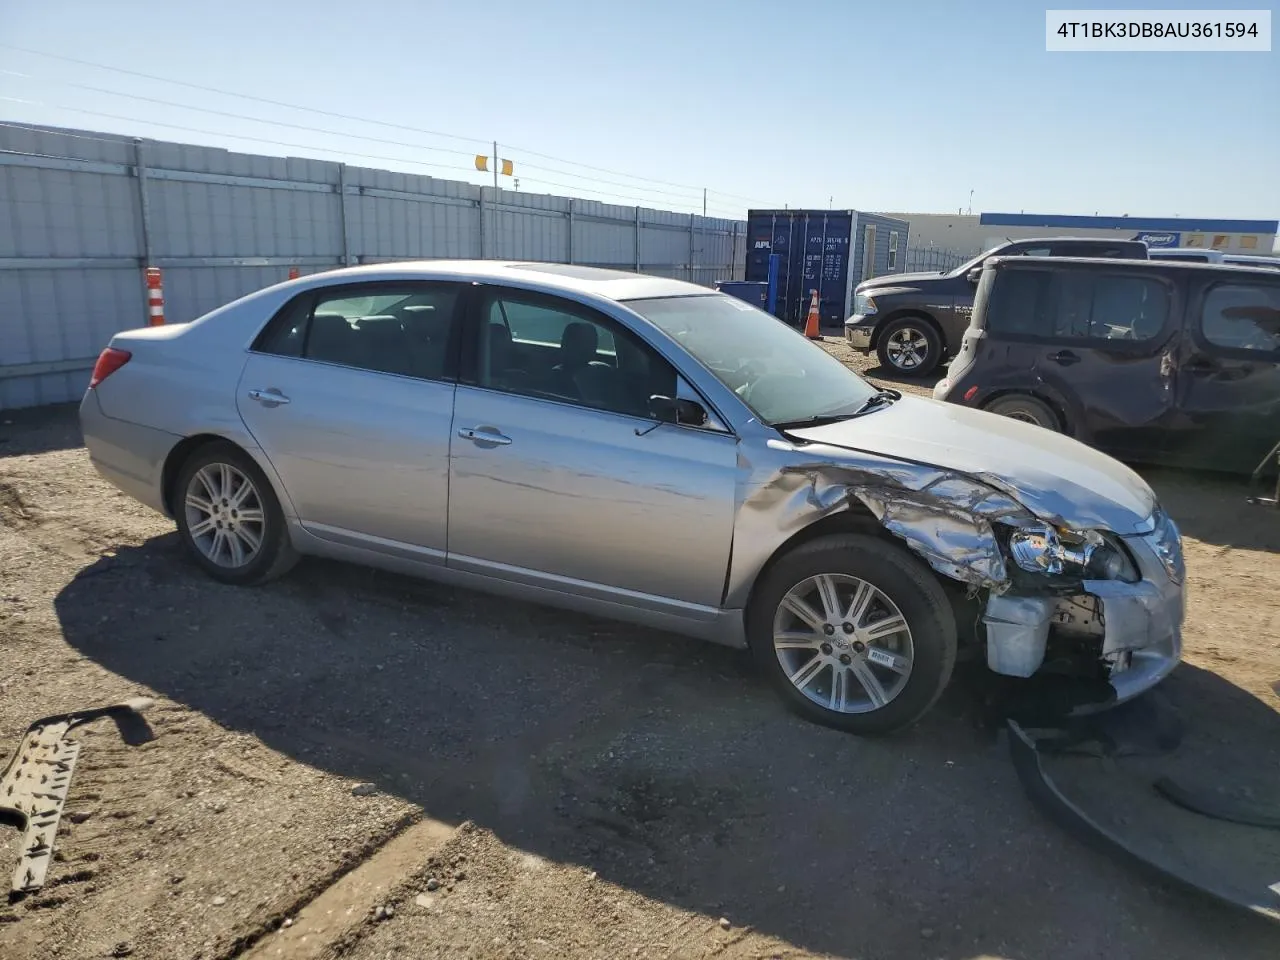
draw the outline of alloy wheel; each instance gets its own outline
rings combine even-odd
[[[215,462],[203,466],[192,475],[185,494],[184,507],[188,532],[193,543],[202,554],[218,566],[233,569],[244,567],[256,557],[262,548],[265,523],[265,513],[259,493],[251,479],[233,465]]]
[[[779,662],[793,686],[815,704],[838,713],[868,713],[884,707],[902,692],[910,677],[914,654],[911,631],[897,605],[872,583],[845,574],[823,574],[802,580],[784,595],[774,615],[773,644]]]
[[[894,366],[902,370],[913,370],[918,368],[925,362],[930,350],[928,339],[923,332],[913,327],[905,327],[895,331],[889,336],[886,348],[886,354]]]

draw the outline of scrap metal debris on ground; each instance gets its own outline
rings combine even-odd
[[[19,861],[14,872],[9,899],[13,902],[42,888],[52,858],[54,842],[80,749],[79,742],[66,737],[75,727],[106,717],[114,719],[128,743],[149,739],[149,730],[139,714],[152,703],[148,698],[136,698],[125,702],[88,710],[45,717],[31,724],[0,780],[0,819],[11,820],[23,831]],[[148,735],[138,738],[139,727]]]

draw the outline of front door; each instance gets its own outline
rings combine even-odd
[[[278,475],[305,529],[322,538],[442,564],[446,548],[449,444],[455,386],[456,316],[461,287],[450,283],[415,282],[344,285],[312,291],[295,299],[269,324],[249,355],[237,392],[237,409]]]
[[[666,361],[618,322],[571,301],[498,287],[481,289],[464,362],[469,369],[457,393],[452,444],[449,513],[449,565],[536,586],[661,610],[691,605],[714,609],[721,601],[732,538],[737,468],[737,439],[726,431],[659,423],[647,413],[651,395],[675,396],[680,379]]]
[[[1002,351],[1003,367],[1026,383],[1029,392],[1043,392],[1061,408],[1075,437],[1117,456],[1138,459],[1158,456],[1173,413],[1172,355],[1178,336],[1179,293],[1172,283],[1149,272],[1074,267],[1063,261],[1062,267],[1024,268],[1012,266],[999,275],[987,316],[988,348]]]
[[[1280,439],[1280,277],[1244,272],[1227,280],[1220,275],[1202,287],[1192,299],[1189,315],[1189,334],[1180,353],[1177,377],[1178,428],[1171,432],[1169,458],[1188,466],[1251,470]]]

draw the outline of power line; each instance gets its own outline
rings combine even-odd
[[[376,160],[411,164],[437,169],[470,172],[468,168],[431,163],[407,158],[354,152],[337,149],[204,129],[166,122],[122,115],[61,104],[54,104],[14,97],[0,96],[1,101],[65,110],[85,115],[101,117],[133,123],[146,124],[210,136],[225,137],[276,146],[335,154],[365,160]],[[543,184],[581,193],[590,193],[614,199],[630,200],[643,204],[654,203],[651,199],[533,178],[521,178],[527,182]],[[54,131],[36,131],[53,133],[74,138],[119,144],[128,142],[127,138],[109,138]],[[0,121],[0,127],[28,130],[35,126]],[[687,206],[696,205],[691,200]]]
[[[238,113],[197,106],[138,94],[127,93],[78,82],[38,77],[17,71],[0,69],[1,74],[44,83],[50,83],[175,108],[194,111],[233,119],[283,127],[304,131],[420,150],[469,157],[473,156],[473,152],[433,147],[402,141],[350,133],[333,129],[260,118]],[[565,170],[533,164],[521,164],[525,167],[563,174],[580,179],[633,189],[643,193],[674,197],[683,201],[693,203],[695,199],[682,194],[592,177]]]
[[[51,83],[134,100],[219,116],[316,133],[338,136],[419,150],[470,157],[474,152],[433,147],[401,141],[369,136],[275,120],[269,120],[232,112],[224,111],[145,96],[117,91],[77,82],[36,77],[16,71],[0,69],[0,74],[18,77],[43,83]]]
[[[0,127],[22,130],[27,132],[47,134],[83,140],[120,145],[126,145],[130,144],[130,138],[124,135],[106,136],[100,136],[72,133],[60,128],[50,128],[46,125],[33,123],[0,121]]]
[[[0,43],[0,47],[71,63],[120,73],[157,82],[173,84],[216,94],[235,97],[276,106],[304,111],[354,122],[367,123],[471,143],[488,145],[491,141],[434,131],[385,121],[362,118],[327,110],[279,101],[263,97],[235,92],[154,75],[119,67],[107,65],[4,43]]]
[[[164,127],[209,136],[223,137],[267,144],[274,146],[331,153],[359,158],[412,164],[437,169],[468,171],[465,167],[437,164],[405,158],[355,152],[307,144],[300,144],[241,134],[235,134],[192,127],[149,119],[121,115],[60,104],[50,104],[45,102],[5,96],[0,96],[0,100],[22,104],[39,106],[134,123]]]
[[[491,140],[461,136],[382,120],[363,118],[341,113],[164,77],[133,70],[42,51],[11,44],[0,43],[0,47],[33,55],[119,73],[162,83],[169,83],[218,95],[234,97],[285,108],[297,110],[354,122],[375,125],[475,144],[490,145]],[[584,163],[515,146],[508,145],[509,149],[531,156],[629,179],[701,192],[702,187],[666,180],[641,176]],[[752,198],[708,188],[708,192],[750,203],[755,202]],[[586,177],[566,171],[558,171],[571,176]],[[630,189],[645,190],[637,185]]]

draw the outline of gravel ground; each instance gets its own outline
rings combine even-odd
[[[108,721],[86,728],[58,850],[43,893],[0,910],[0,957],[10,960],[123,956],[209,960],[239,956],[604,957],[1277,957],[1280,932],[1146,880],[1081,846],[1042,818],[1021,793],[1002,742],[979,722],[976,688],[962,674],[919,728],[889,741],[864,741],[806,724],[783,711],[739,652],[332,563],[306,562],[283,581],[251,591],[212,584],[181,556],[171,524],[97,479],[80,444],[72,408],[6,414],[0,430],[0,741],[8,751],[35,717],[140,695],[155,697],[149,742],[127,745]],[[1190,594],[1186,661],[1161,691],[1191,729],[1179,769],[1214,769],[1246,791],[1280,793],[1266,772],[1280,770],[1278,567],[1280,516],[1243,503],[1243,487],[1230,481],[1151,470],[1149,477],[1187,534]],[[357,864],[384,869],[341,907],[326,905],[328,932],[290,942],[282,929],[323,891],[342,891]],[[458,827],[428,855],[381,861],[420,817]],[[0,864],[15,861],[17,831],[0,828]],[[865,367],[832,340],[827,349]]]

